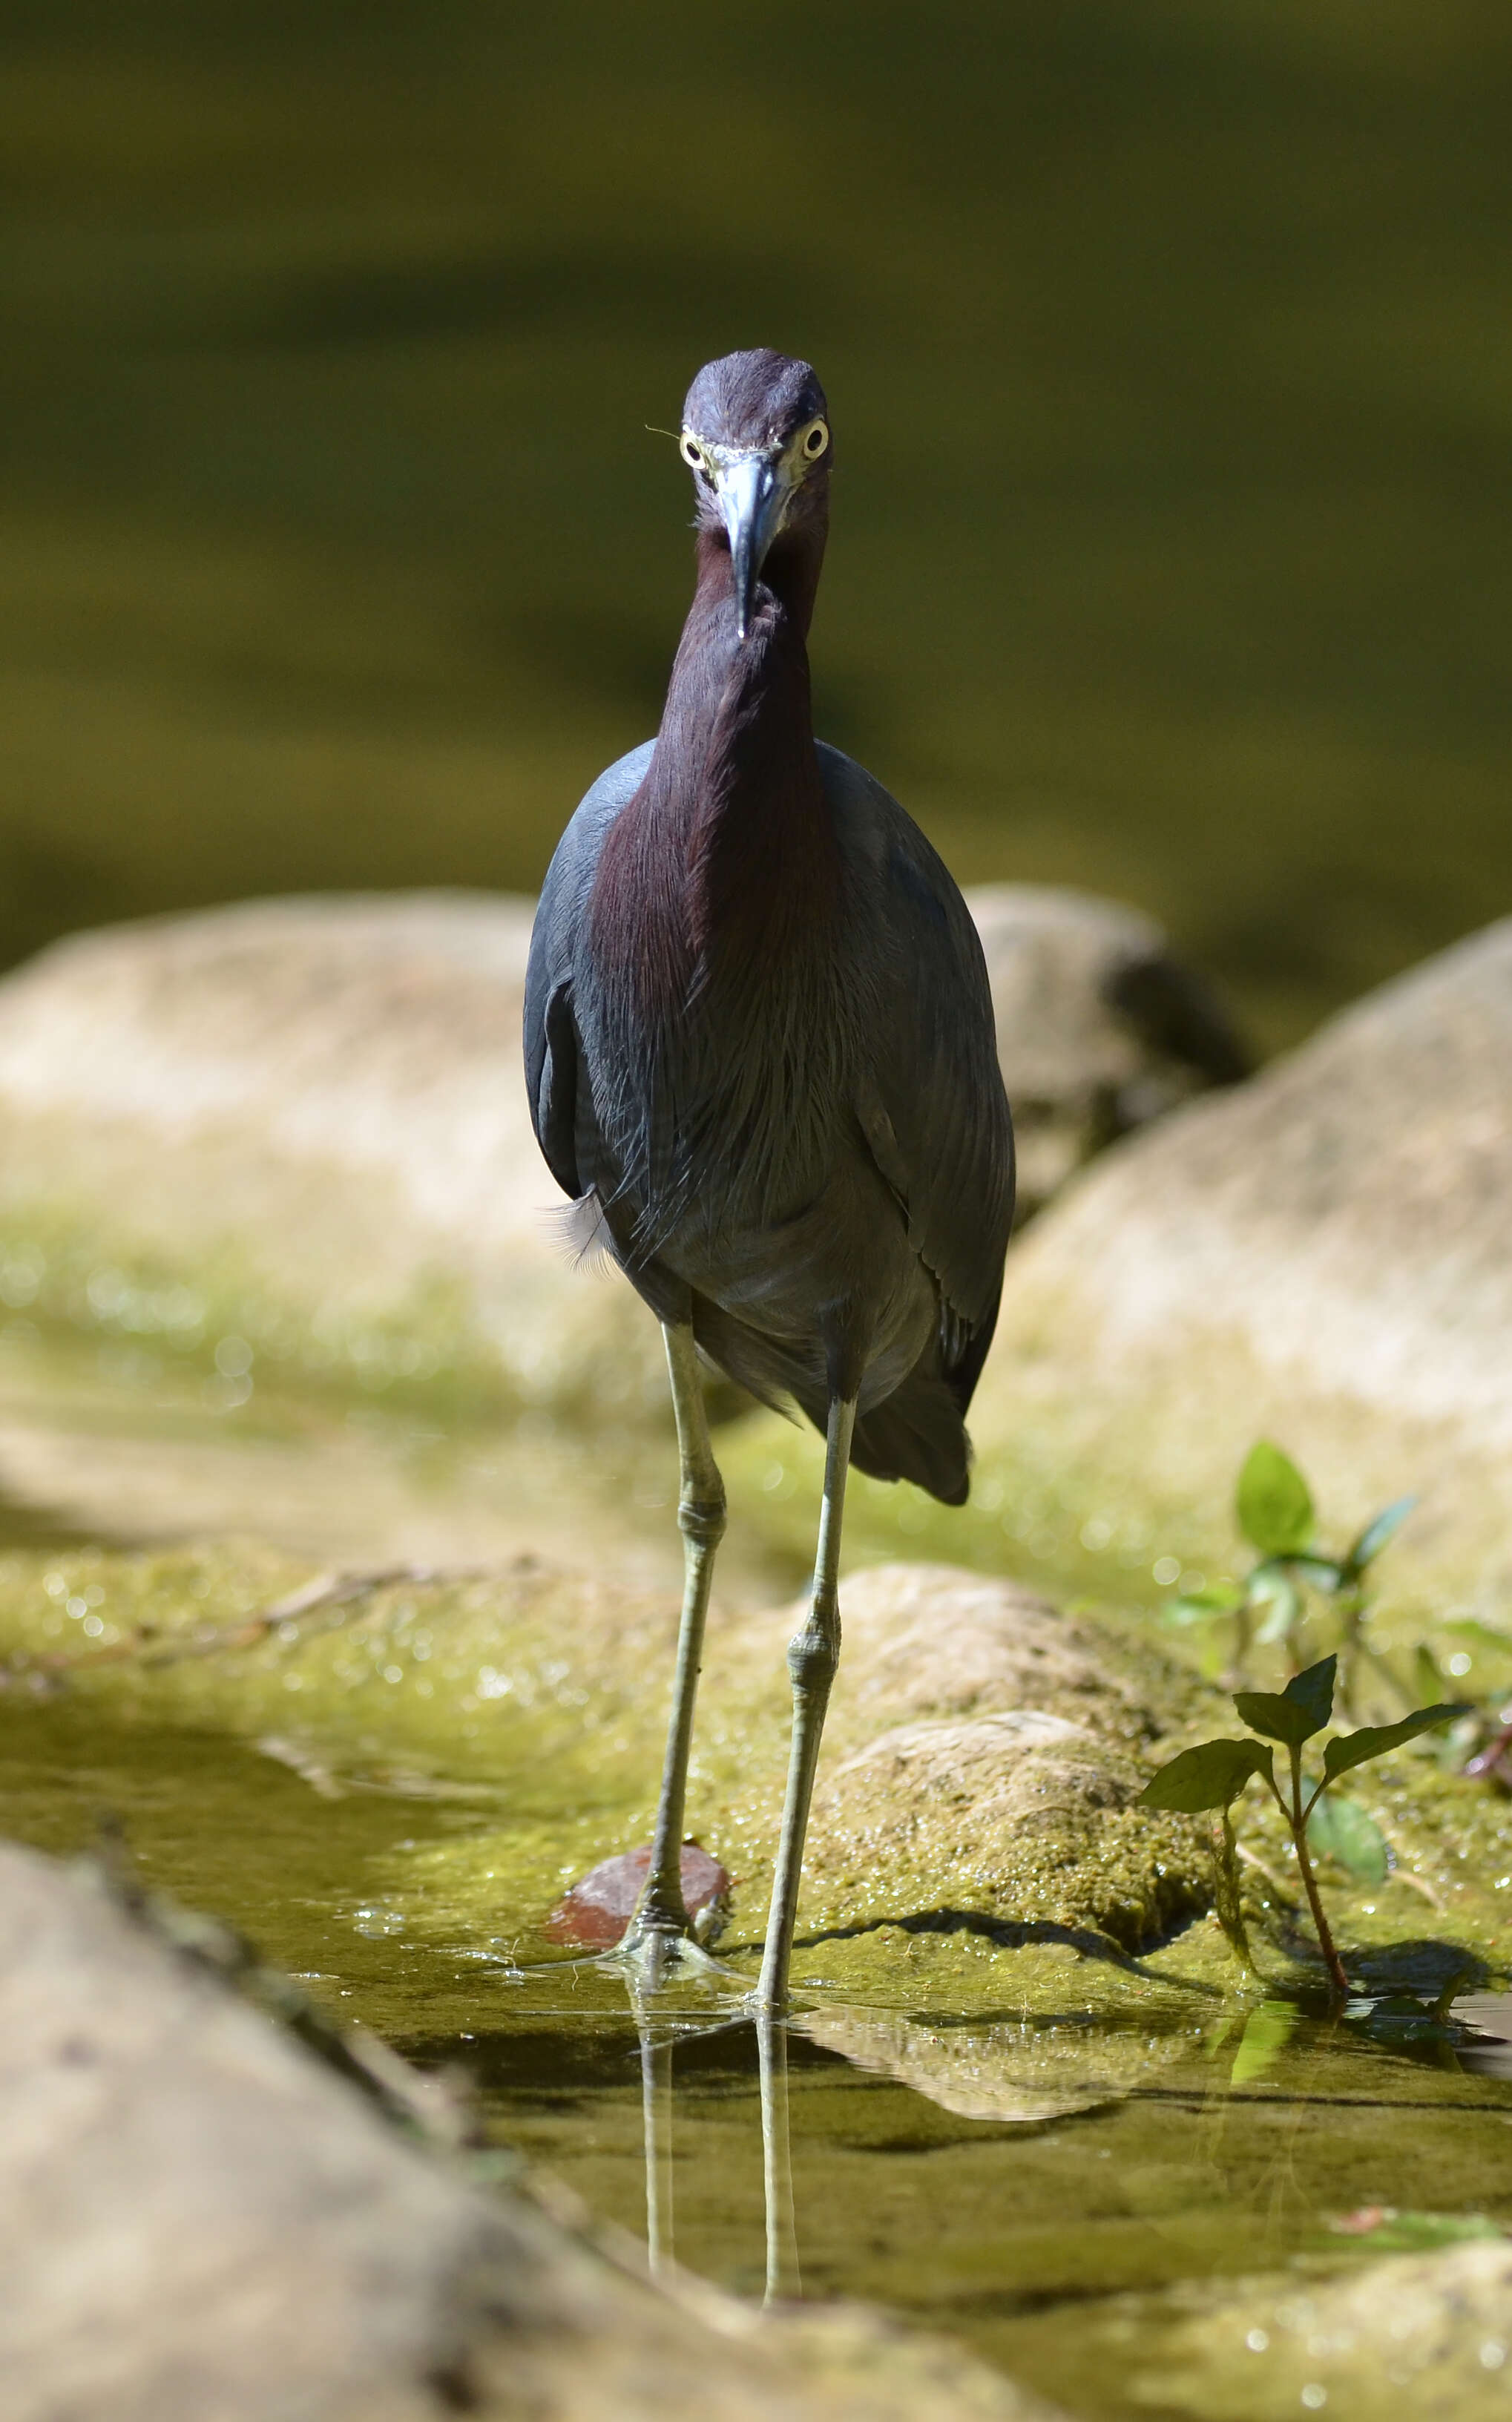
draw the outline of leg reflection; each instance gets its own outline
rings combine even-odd
[[[765,2305],[801,2295],[791,2164],[786,2026],[780,2020],[764,2009],[755,2020],[759,2054],[766,2244]]]
[[[657,2043],[639,1994],[631,1993],[640,2049],[649,2266],[654,2276],[664,2273],[673,2265],[672,2089],[673,2042],[669,2037]]]
[[[765,2225],[765,2304],[795,2300],[801,2295],[791,2162],[786,2023],[763,2010],[754,2020],[758,2046]],[[640,1993],[632,1988],[631,2004],[639,2040],[649,2268],[654,2275],[663,2275],[674,2267],[672,2131],[674,2037],[657,2029]]]

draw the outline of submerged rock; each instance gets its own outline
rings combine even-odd
[[[1189,2050],[1185,2037],[1121,2035],[1075,2023],[1036,2024],[1031,2021],[952,2022],[842,2008],[802,2013],[795,2024],[811,2039],[843,2055],[858,2067],[888,2074],[958,2116],[1032,2128],[1107,2107],[1149,2084],[1153,2068]]]
[[[488,2422],[655,2422],[683,2414],[709,2422],[1055,2422],[1049,2409],[960,2354],[859,2313],[773,2325],[712,2289],[675,2280],[668,2293],[600,2253],[517,2190],[484,2191],[387,2122],[348,2084],[241,2000],[203,1963],[148,1928],[96,1880],[9,1846],[0,1846],[0,2350],[8,2422],[107,2415],[118,2422],[417,2422],[463,2408]]]
[[[176,1353],[213,1354],[229,1400],[262,1375],[373,1392],[419,1388],[475,1408],[499,1400],[609,1417],[665,1409],[665,1377],[656,1326],[617,1273],[576,1268],[559,1198],[531,1136],[519,1052],[523,983],[533,904],[520,899],[438,893],[275,900],[92,933],[59,943],[0,985],[0,1303]],[[1002,887],[975,895],[993,974],[1003,1058],[1025,1133],[1025,1203],[1037,1203],[1100,1143],[1240,1062],[1222,1015],[1169,959],[1157,931],[1134,913],[1076,894]]]
[[[1255,1437],[1272,1434],[1302,1463],[1340,1539],[1386,1502],[1415,1490],[1420,1504],[1378,1572],[1397,1597],[1504,1621],[1512,1587],[1512,1263],[1505,1209],[1512,1197],[1512,920],[1459,944],[1335,1019],[1306,1046],[1239,1090],[1184,1109],[1155,1131],[1123,1143],[1064,1196],[1011,1256],[998,1334],[971,1417],[981,1480],[1016,1496],[1047,1495],[1046,1522],[1074,1540],[1079,1530],[1113,1558],[1167,1555],[1212,1569],[1232,1560],[1234,1476]]]
[[[1436,2422],[1488,2422],[1507,2410],[1512,2365],[1512,2241],[1471,2242],[1427,2256],[1395,2255],[1336,2276],[1282,2277],[1193,2287],[1170,2297],[1163,2323],[1145,2299],[1130,2304],[1127,2393],[1157,2411],[1234,2422],[1288,2422],[1299,2413],[1338,2414],[1351,2422],[1398,2422],[1405,2414],[1431,2414]],[[1117,2333],[1109,2331],[1110,2353],[1117,2353]]]

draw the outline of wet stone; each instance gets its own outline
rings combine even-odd
[[[609,1949],[623,1939],[650,1869],[652,1850],[650,1844],[602,1861],[572,1886],[547,1917],[544,1930],[550,1942],[591,1949]],[[712,1930],[729,1891],[730,1878],[721,1864],[695,1843],[684,1843],[679,1859],[684,1904],[701,1937]]]
[[[1207,2422],[1287,2422],[1310,2413],[1345,2417],[1345,2422],[1399,2422],[1405,2414],[1433,2415],[1435,2422],[1497,2422],[1512,2402],[1512,2241],[1468,2242],[1439,2253],[1379,2258],[1336,2278],[1315,2273],[1239,2281],[1175,2291],[1158,2307],[1131,2300],[1123,2325],[1132,2360],[1130,2388],[1138,2404]],[[1108,2332],[1109,2353],[1117,2354],[1117,2328]]]

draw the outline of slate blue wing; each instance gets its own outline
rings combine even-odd
[[[559,842],[543,885],[531,936],[525,994],[524,1040],[527,1086],[534,1133],[551,1172],[565,1193],[576,1200],[585,1190],[578,1152],[583,1122],[591,1117],[591,1103],[573,1007],[576,952],[598,859],[609,828],[642,781],[654,745],[648,742],[606,768],[585,795]]]
[[[878,1166],[906,1210],[911,1243],[938,1283],[945,1313],[944,1371],[964,1410],[991,1339],[1014,1205],[1014,1154],[1011,1120],[998,1061],[990,988],[981,943],[957,886],[922,833],[880,784],[838,751],[820,747],[821,768],[871,939],[867,1087],[857,1110]]]

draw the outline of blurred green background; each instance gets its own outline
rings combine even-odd
[[[652,731],[690,581],[686,479],[664,437],[701,358],[762,341],[811,355],[830,391],[838,468],[834,537],[814,641],[820,730],[866,760],[926,824],[961,875],[1072,880],[1148,904],[1228,987],[1264,1046],[1293,1040],[1335,1003],[1507,906],[1512,871],[1512,9],[1502,0],[1034,0],[927,9],[874,0],[711,12],[477,0],[112,0],[0,6],[0,964],[78,924],[263,890],[445,883],[534,887],[563,820],[601,763]]]

